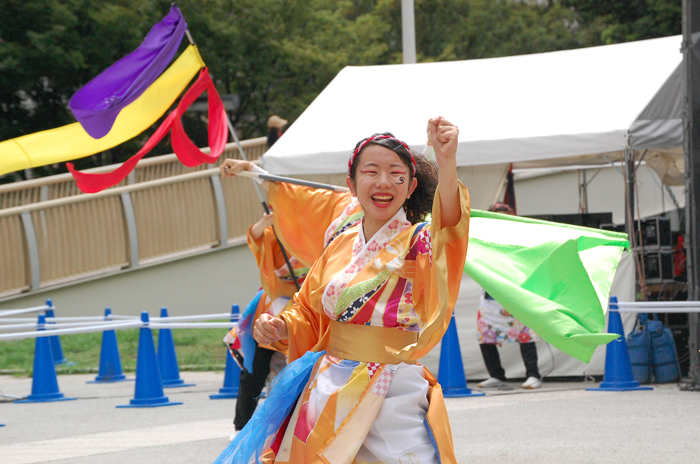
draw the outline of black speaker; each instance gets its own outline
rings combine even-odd
[[[645,275],[647,284],[670,282],[674,282],[673,269],[673,251],[658,250],[648,251],[645,250],[643,262],[644,264]]]
[[[616,232],[624,233],[626,232],[625,228],[625,224],[604,223],[600,225],[600,229]]]
[[[612,213],[586,213],[584,214],[559,214],[537,215],[528,216],[528,217],[548,221],[594,228],[601,229],[601,224],[612,223]]]
[[[672,248],[672,235],[671,231],[670,218],[662,217],[651,217],[653,218],[642,219],[639,223],[635,221],[635,233],[641,227],[641,242],[645,250],[668,249]]]

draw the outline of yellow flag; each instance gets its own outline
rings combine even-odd
[[[94,139],[77,123],[0,142],[0,175],[19,170],[77,159],[107,150],[137,136],[156,122],[171,106],[200,69],[205,66],[196,46],[190,45],[170,67],[136,100],[121,111],[109,133],[100,139]]]

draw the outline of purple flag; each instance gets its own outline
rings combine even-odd
[[[135,50],[109,67],[76,92],[69,101],[69,106],[74,115],[89,135],[96,139],[104,136],[110,131],[119,112],[126,106],[135,100],[155,81],[168,65],[177,51],[187,26],[178,8],[173,4],[169,13],[151,29],[141,45]]]

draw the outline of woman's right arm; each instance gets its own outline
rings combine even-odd
[[[224,161],[220,167],[221,177],[235,177],[239,173],[243,171],[253,171],[258,170],[262,172],[266,172],[253,163],[245,160],[231,159],[229,158]],[[263,181],[259,184],[265,189],[269,189],[269,181]]]
[[[253,332],[253,336],[259,345],[270,345],[281,340],[287,340],[289,336],[286,323],[283,319],[272,316],[263,312],[255,323]]]
[[[253,333],[254,337],[259,344],[272,344],[279,342],[289,347],[289,358],[291,362],[310,350],[317,351],[324,348],[324,338],[327,334],[329,319],[323,312],[320,300],[323,292],[319,289],[323,286],[323,272],[328,256],[325,252],[322,257],[316,261],[310,270],[300,290],[293,296],[294,304],[273,318],[271,317],[261,318],[256,321]]]

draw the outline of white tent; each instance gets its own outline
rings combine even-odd
[[[511,162],[517,168],[602,164],[618,160],[625,149],[653,150],[641,155],[661,166],[661,178],[674,176],[672,149],[681,147],[682,135],[680,130],[681,36],[582,49],[521,56],[452,62],[360,67],[345,67],[263,157],[265,168],[274,174],[306,176],[337,173],[336,180],[346,171],[348,158],[357,141],[376,132],[390,131],[418,151],[424,149],[427,118],[439,115],[445,116],[460,127],[458,162],[460,178],[469,186],[473,207],[485,209],[495,200],[501,189],[507,167]],[[474,335],[478,287],[466,276],[455,311],[462,352],[469,379],[487,377]],[[588,366],[539,343],[541,373],[559,376],[603,374],[604,349],[600,348]],[[634,269],[627,258],[619,269],[613,292],[623,301],[634,299]],[[517,349],[502,353],[504,367],[511,378],[525,373]],[[437,370],[437,349],[423,360],[433,371]],[[544,367],[546,357],[550,359],[551,369]]]
[[[681,36],[581,49],[520,56],[465,61],[344,68],[294,123],[283,136],[263,157],[266,169],[280,175],[340,173],[345,171],[349,154],[357,141],[375,132],[390,131],[419,151],[425,145],[425,127],[429,116],[443,115],[460,127],[459,166],[493,165],[503,163],[543,163],[555,166],[567,158],[580,164],[582,157],[618,152],[635,143],[632,148],[678,148],[679,126],[669,114],[678,111],[676,99],[669,99],[669,92],[678,94],[682,56],[680,52]],[[652,100],[657,103],[645,109]]]

